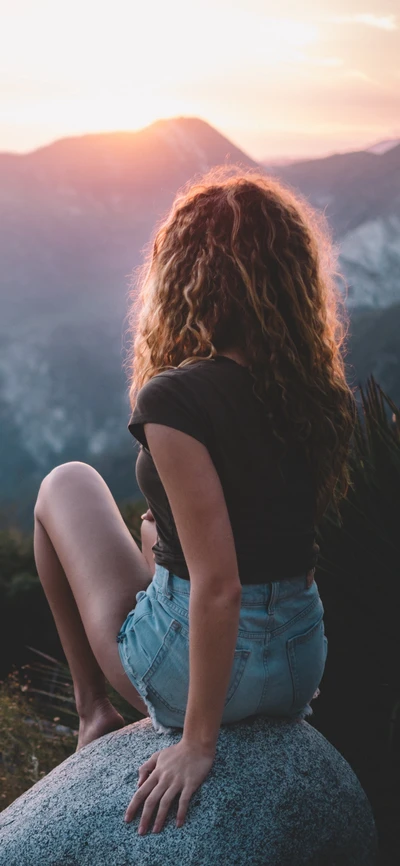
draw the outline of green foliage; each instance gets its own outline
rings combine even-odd
[[[378,825],[388,837],[394,832],[395,822],[388,828],[389,816],[400,808],[400,691],[399,680],[400,634],[399,570],[400,548],[400,411],[371,376],[364,389],[360,386],[360,410],[353,438],[350,458],[352,483],[341,509],[341,520],[329,509],[319,527],[317,539],[321,549],[316,578],[325,609],[325,627],[329,644],[328,657],[319,699],[313,703],[314,716],[310,719],[347,759],[354,768],[372,803]],[[5,805],[66,756],[68,749],[74,751],[76,740],[51,740],[42,732],[57,719],[75,731],[78,723],[70,676],[47,602],[36,573],[31,537],[14,529],[0,532],[0,660],[21,665],[30,660],[27,690],[11,697],[4,684],[0,690],[0,752],[6,756],[4,771],[0,764],[2,781],[6,780]],[[142,500],[120,504],[120,512],[132,536],[140,547],[140,515],[147,506]],[[139,717],[110,687],[109,696],[128,723]],[[36,727],[25,723],[28,699],[39,720]],[[40,737],[44,738],[43,751],[39,749]]]
[[[78,729],[79,719],[75,704],[72,680],[68,665],[32,647],[28,647],[40,661],[33,661],[23,667],[29,677],[27,689],[29,696],[34,698],[36,708],[42,718],[50,720],[55,712],[62,724]],[[127,724],[136,721],[143,717],[106,681],[106,691],[110,700],[124,718]]]
[[[371,802],[380,837],[382,862],[392,863],[392,852],[398,847],[397,818],[400,805],[400,688],[399,681],[400,637],[399,621],[400,613],[399,572],[400,544],[400,410],[370,376],[365,391],[360,387],[361,406],[352,445],[351,458],[352,485],[341,507],[341,525],[332,513],[327,513],[321,526],[318,540],[321,550],[316,577],[325,611],[325,627],[328,640],[328,655],[320,696],[314,705],[314,715],[311,720],[347,759],[357,774]]]
[[[57,723],[57,719],[46,724],[37,714],[32,697],[28,696],[28,686],[22,674],[14,671],[4,682],[0,682],[0,808],[4,808],[67,757],[75,751],[77,740],[73,733],[63,730]]]
[[[26,572],[35,576],[36,571],[33,548],[33,537],[25,534],[17,526],[7,530],[0,530],[0,587],[6,589],[11,579],[19,572]]]
[[[343,507],[346,521],[353,521],[359,528],[359,532],[364,533],[372,527],[374,534],[392,547],[398,524],[399,511],[395,508],[400,505],[400,411],[371,376],[367,382],[366,391],[360,385],[361,405],[362,412],[358,414],[351,451],[351,463],[352,485]],[[327,520],[336,523],[328,513]]]
[[[0,684],[0,808],[4,808],[76,749],[79,720],[74,700],[72,679],[59,640],[54,621],[36,570],[32,535],[26,535],[17,527],[0,531],[0,644],[1,676],[6,677]],[[140,545],[140,515],[147,507],[143,500],[120,505],[121,514],[135,541]],[[141,718],[140,714],[106,683],[107,695],[128,724]],[[12,674],[7,673],[13,664]]]
[[[64,662],[65,658],[51,612],[37,573],[33,544],[33,534],[26,534],[18,527],[14,526],[8,529],[0,530],[0,677],[6,675],[14,663],[18,667],[31,660],[31,653],[26,649],[30,645]],[[136,543],[140,546],[140,515],[147,507],[142,498],[132,502],[125,502],[118,506],[125,523]]]
[[[328,615],[331,627],[343,637],[343,626],[349,617],[349,631],[359,630],[364,623],[363,638],[368,645],[367,634],[374,634],[374,667],[387,682],[397,683],[400,646],[400,633],[398,627],[400,608],[398,587],[400,550],[399,535],[400,501],[400,411],[370,376],[365,391],[360,387],[362,410],[358,417],[351,450],[351,487],[341,509],[342,524],[329,511],[320,528],[321,555],[318,570],[318,578],[329,605]]]

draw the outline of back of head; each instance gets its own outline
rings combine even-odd
[[[348,325],[342,293],[335,282],[337,256],[324,215],[316,213],[307,201],[270,176],[229,166],[212,170],[198,182],[190,184],[178,194],[166,219],[159,224],[147,262],[140,275],[140,292],[132,301],[131,320],[134,339],[131,366],[130,401],[133,408],[138,390],[148,379],[165,368],[181,366],[233,347],[242,350],[254,379],[253,393],[269,408],[272,430],[284,449],[294,444],[305,449],[314,478],[317,522],[331,501],[336,506],[349,487],[347,456],[355,418],[355,399],[345,379],[343,349]]]

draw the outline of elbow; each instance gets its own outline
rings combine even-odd
[[[236,603],[240,608],[242,597],[242,586],[239,580],[227,588],[227,598],[234,604]]]
[[[220,602],[224,605],[229,605],[233,607],[240,607],[242,598],[242,586],[238,577],[234,578],[230,581],[221,581],[220,576],[214,576],[213,579],[204,579],[204,574],[202,579],[195,581],[191,580],[191,594],[205,597],[212,604]]]

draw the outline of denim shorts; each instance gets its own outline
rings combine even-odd
[[[327,654],[327,642],[323,620],[324,609],[315,579],[310,586],[306,573],[295,577],[262,584],[243,585],[239,625],[236,646],[221,724],[232,723],[254,715],[300,719],[312,714],[311,700],[318,696]],[[123,669],[145,702],[155,731],[159,733],[169,732],[174,728],[183,728],[187,701],[189,681],[189,604],[190,582],[180,578],[163,566],[156,564],[154,576],[147,590],[136,593],[136,607],[129,612],[116,638]]]

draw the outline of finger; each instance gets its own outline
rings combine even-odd
[[[144,774],[143,776],[139,776],[137,784],[138,789],[144,782],[148,777],[149,774]]]
[[[172,802],[180,791],[180,788],[177,784],[175,787],[171,786],[161,798],[159,808],[155,820],[152,833],[160,832],[164,825],[165,820]]]
[[[146,833],[153,813],[161,798],[165,792],[168,783],[160,781],[147,798],[144,804],[139,826],[138,831],[141,836]]]
[[[152,771],[139,771],[139,775],[137,785],[138,788],[148,779]]]
[[[139,768],[138,773],[139,777],[138,784],[142,784],[143,782],[155,768],[157,763],[159,753],[155,753],[150,759],[142,764]]]
[[[155,768],[157,764],[158,759],[160,752],[158,751],[152,755],[149,759],[140,766],[138,772],[139,780],[138,784],[141,784]]]
[[[143,782],[142,786],[136,792],[129,804],[125,813],[124,820],[127,822],[131,821],[140,806],[146,799],[157,784],[158,780],[155,774],[151,774],[147,780]]]
[[[189,803],[193,792],[187,788],[183,788],[179,801],[177,814],[176,821],[176,826],[180,828],[183,824],[186,818]]]

